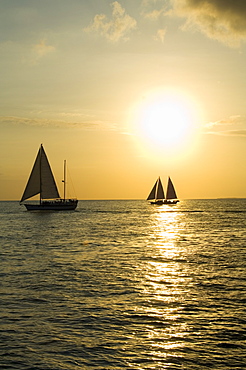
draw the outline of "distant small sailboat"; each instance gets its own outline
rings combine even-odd
[[[167,187],[166,198],[165,196],[162,184],[160,177],[159,177],[155,183],[147,199],[151,201],[151,204],[161,205],[164,204],[172,205],[177,203],[180,201],[177,199],[177,195],[174,186],[170,177],[168,177],[168,182]]]
[[[78,203],[77,199],[65,199],[66,181],[66,161],[64,161],[64,177],[63,181],[64,185],[64,198],[60,197],[54,177],[46,154],[41,143],[41,145],[33,167],[28,181],[22,197],[20,201],[20,204],[26,200],[38,194],[40,194],[39,204],[25,203],[24,204],[27,210],[30,211],[38,210],[41,211],[56,211],[75,210]]]

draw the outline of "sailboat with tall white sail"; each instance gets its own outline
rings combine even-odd
[[[64,161],[64,177],[63,181],[64,187],[64,196],[65,197],[61,198],[46,154],[44,150],[43,145],[41,144],[29,178],[25,189],[21,199],[20,204],[36,195],[40,194],[39,202],[38,204],[28,203],[23,203],[28,211],[32,211],[36,210],[43,211],[56,211],[75,210],[78,203],[78,199],[66,199],[66,161]]]
[[[168,182],[167,186],[166,197],[165,195],[160,177],[159,177],[156,181],[147,199],[151,201],[151,204],[161,205],[165,204],[170,205],[176,204],[180,201],[177,199],[177,195],[174,186],[170,177],[168,177]]]

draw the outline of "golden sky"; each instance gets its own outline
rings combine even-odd
[[[0,200],[20,200],[41,142],[45,149],[59,187],[62,190],[63,160],[66,159],[75,195],[80,199],[145,199],[158,176],[162,178],[165,187],[168,175],[172,178],[180,199],[195,198],[246,197],[246,68],[246,2],[242,0],[121,0],[117,1],[95,0],[47,0],[0,1],[0,72],[1,76],[0,107]]]

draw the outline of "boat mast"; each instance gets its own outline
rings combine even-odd
[[[65,199],[66,193],[66,160],[64,160],[64,181],[63,179],[64,187],[64,202],[66,198]]]
[[[158,179],[155,193],[155,200],[157,200],[158,195],[158,191],[160,179],[160,177],[158,177]]]
[[[42,144],[41,144],[39,152],[40,152],[40,160],[39,158],[40,162],[40,206],[42,202],[42,174],[41,170],[42,158]]]

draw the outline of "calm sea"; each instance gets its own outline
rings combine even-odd
[[[246,199],[186,200],[175,206],[153,206],[144,201],[80,201],[76,212],[29,213],[16,202],[0,202],[0,246],[1,282],[0,369],[46,370],[113,369],[221,369],[246,369],[246,311]]]

